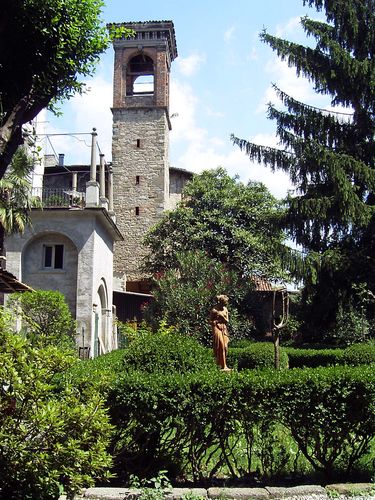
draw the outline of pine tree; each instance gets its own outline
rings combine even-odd
[[[232,136],[232,140],[254,160],[266,163],[272,170],[281,169],[288,172],[296,191],[287,197],[288,210],[283,224],[291,236],[309,254],[306,262],[317,265],[306,267],[305,281],[310,303],[319,310],[319,321],[332,321],[340,302],[346,302],[353,294],[352,283],[365,283],[370,290],[375,290],[375,170],[374,166],[375,148],[374,136],[375,88],[375,63],[373,59],[375,44],[375,0],[303,0],[303,4],[325,12],[327,23],[306,17],[300,19],[305,33],[316,40],[313,48],[284,40],[263,32],[260,37],[290,66],[295,67],[297,74],[307,77],[313,84],[316,92],[330,97],[332,106],[342,106],[348,109],[346,113],[329,112],[298,101],[277,87],[276,91],[284,107],[279,109],[269,104],[268,117],[276,121],[281,148],[277,149],[260,146]]]

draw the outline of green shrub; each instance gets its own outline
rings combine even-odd
[[[124,361],[125,349],[119,349],[92,359],[82,360],[71,367],[65,375],[65,379],[78,390],[93,390],[98,392],[104,396],[118,375],[124,371]]]
[[[375,380],[374,371],[371,366],[352,368],[344,366],[286,371],[279,378],[276,399],[280,402],[274,406],[280,408],[280,420],[290,431],[300,450],[317,471],[323,473],[327,479],[331,479],[336,468],[348,476],[360,458],[369,452],[375,433]]]
[[[238,339],[240,340],[234,339],[236,340],[231,340],[230,344],[230,348],[245,348],[250,347],[254,344],[254,340],[246,339]]]
[[[2,314],[0,321],[0,497],[16,500],[50,499],[57,498],[64,490],[71,498],[73,493],[94,483],[94,478],[103,478],[107,476],[112,460],[107,451],[112,429],[100,395],[95,391],[78,390],[68,383],[64,374],[75,364],[80,362],[71,350],[66,351],[51,345],[41,348],[35,347],[27,340],[9,330],[9,325]]]
[[[22,332],[34,346],[43,347],[49,345],[59,346],[63,348],[75,346],[76,325],[65,299],[64,295],[56,291],[49,291],[39,290],[32,292],[16,293],[11,295],[7,303],[7,308],[20,317],[22,321]]]
[[[230,367],[235,366],[239,369],[237,370],[250,369],[255,369],[274,368],[274,344],[267,342],[262,343],[255,343],[243,348],[233,348],[229,347],[229,351],[227,360]],[[288,356],[285,350],[281,347],[280,354],[280,367],[284,369],[288,367]]]
[[[216,370],[176,374],[125,372],[118,376],[108,395],[111,419],[116,428],[113,450],[115,455],[116,473],[125,480],[131,473],[146,478],[160,470],[167,470],[170,478],[186,476],[201,480],[220,474],[234,478],[253,475],[256,471],[264,478],[300,475],[310,467],[332,479],[334,472],[344,470],[348,478],[360,459],[368,453],[375,430],[375,377],[371,367],[341,367],[281,371],[262,370],[225,373]]]
[[[375,362],[375,343],[364,343],[362,344],[355,344],[345,349],[343,353],[343,362],[348,365],[354,366],[363,365],[367,365]]]
[[[324,334],[324,340],[328,343],[339,346],[344,347],[357,343],[366,341],[369,337],[370,333],[370,324],[361,308],[357,308],[350,302],[344,306],[340,305],[337,313],[335,326]]]
[[[320,366],[331,366],[343,363],[343,349],[304,349],[290,348],[286,347],[285,350],[287,352],[289,359],[289,368],[297,368],[310,367],[312,368]]]
[[[124,365],[127,369],[138,370],[150,373],[154,372],[171,373],[182,373],[201,370],[207,368],[214,368],[215,364],[212,352],[202,346],[195,339],[176,333],[157,334],[140,336],[130,344],[129,348],[124,351]]]

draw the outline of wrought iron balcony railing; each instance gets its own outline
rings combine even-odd
[[[48,208],[52,208],[63,207],[70,208],[75,207],[80,208],[84,208],[85,204],[85,193],[83,192],[66,189],[56,188],[33,188],[32,194],[35,198],[39,199],[43,207]]]

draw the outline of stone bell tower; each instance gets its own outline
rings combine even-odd
[[[142,246],[142,241],[149,228],[158,222],[163,211],[167,206],[169,194],[169,132],[171,128],[169,113],[169,87],[171,62],[178,56],[173,21],[125,22],[117,25],[134,30],[136,35],[132,38],[116,39],[113,44],[115,53],[114,74],[112,160],[113,164],[114,206],[117,224],[125,240],[115,244],[114,271],[116,277],[126,281],[128,291],[144,291],[143,285],[145,276],[141,271],[142,259],[147,251]]]

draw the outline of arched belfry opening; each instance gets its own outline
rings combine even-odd
[[[126,73],[126,96],[137,95],[152,95],[154,92],[154,63],[151,57],[150,57],[142,53],[135,56],[128,62]]]

